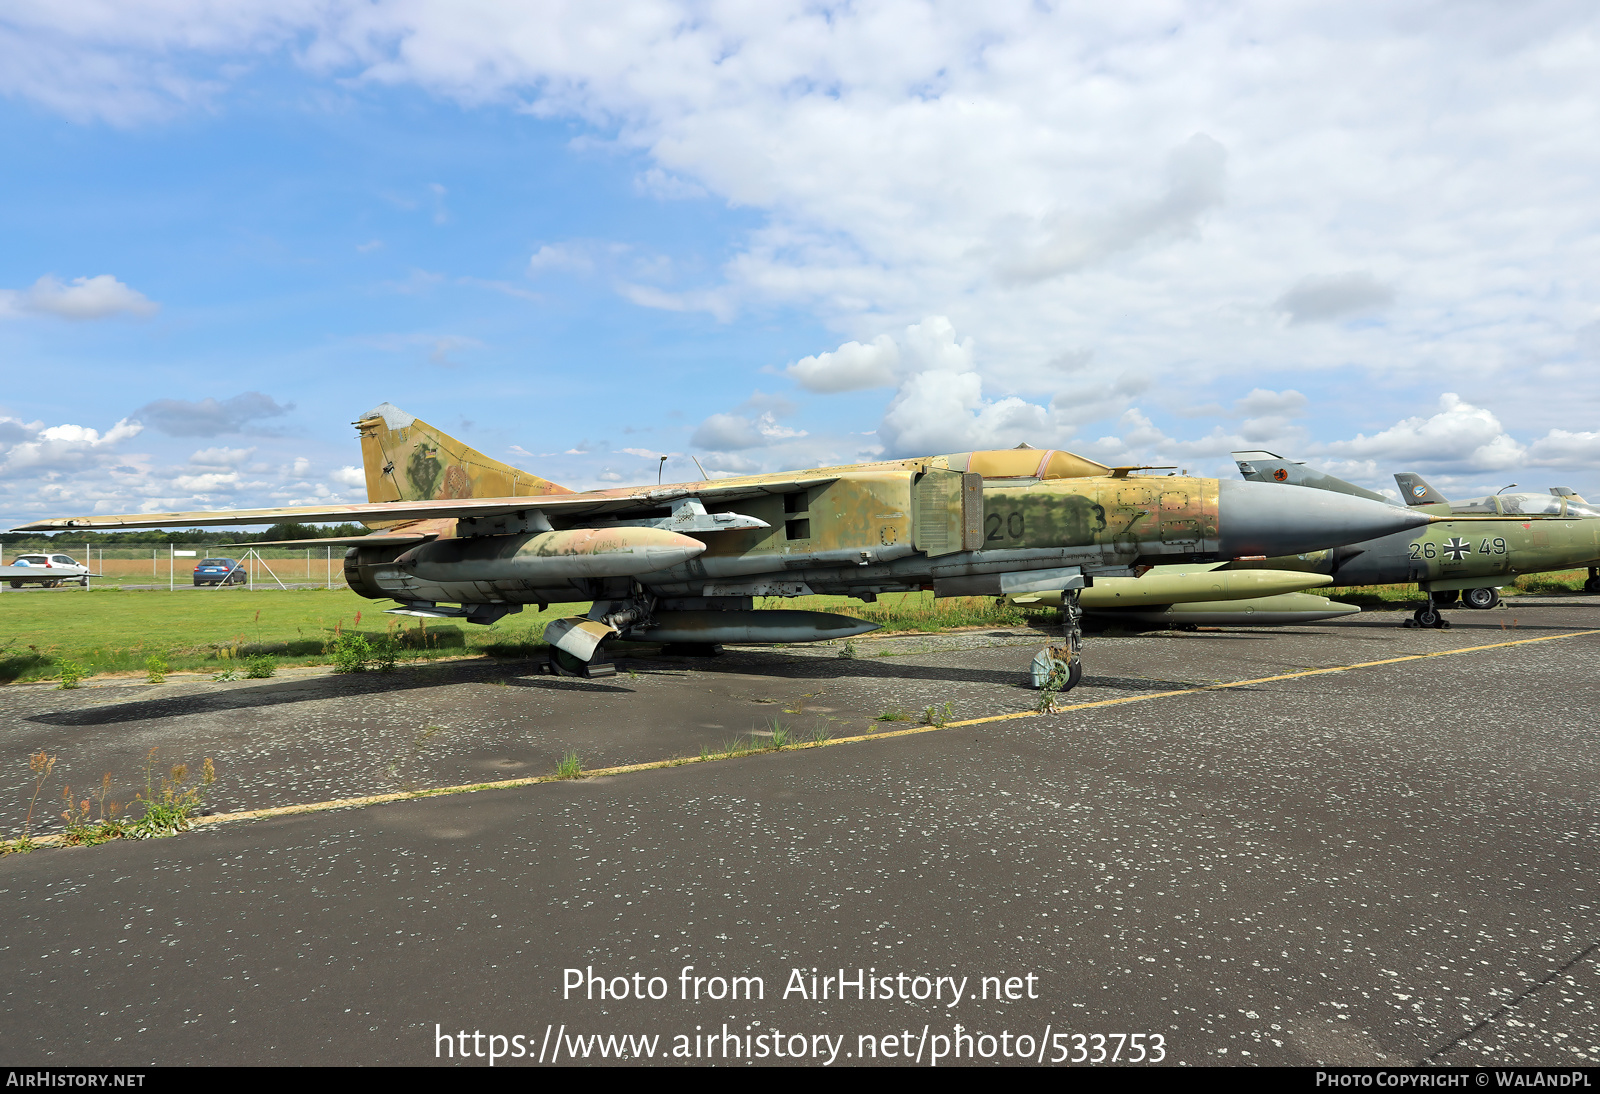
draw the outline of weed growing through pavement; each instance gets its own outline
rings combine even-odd
[[[147,681],[152,684],[160,684],[164,682],[169,669],[168,663],[159,655],[152,655],[146,659],[145,665],[147,673]]]
[[[49,778],[57,759],[42,750],[30,756],[29,768],[35,777],[36,784],[25,820],[22,836],[19,843],[26,846],[18,849],[31,849],[33,845],[31,838],[31,826],[36,803],[45,781]]]
[[[781,750],[792,743],[793,737],[792,728],[775,719],[770,719],[767,724],[771,734],[773,750]]]
[[[1067,675],[1066,669],[1062,667],[1054,667],[1040,690],[1040,695],[1036,709],[1041,713],[1057,713],[1062,691],[1066,683]],[[1059,666],[1061,662],[1054,662]]]
[[[58,662],[59,668],[59,680],[58,689],[77,689],[87,674],[84,668],[79,662],[69,659],[63,659]]]
[[[112,774],[106,771],[97,790],[79,800],[68,785],[63,790],[65,832],[58,839],[63,846],[92,845],[119,838],[145,839],[169,836],[190,828],[216,778],[214,760],[204,758],[198,783],[191,784],[188,764],[175,764],[166,775],[155,775],[156,747],[147,752],[145,771],[145,791],[136,794],[134,799],[145,807],[142,816],[130,820],[118,802],[111,800]],[[42,845],[32,838],[32,823],[38,797],[57,760],[43,751],[30,756],[30,769],[36,777],[35,788],[21,836],[12,842],[0,841],[0,854],[36,851]]]
[[[927,707],[924,716],[924,723],[932,726],[943,727],[953,718],[953,704],[948,701],[941,705],[931,705]]]
[[[875,717],[875,721],[884,722],[892,722],[911,721],[912,715],[908,712],[898,708],[888,708]]]
[[[217,673],[212,676],[213,681],[220,682],[225,682],[234,681],[246,678],[246,673],[236,669],[229,669]]]
[[[570,750],[557,762],[555,772],[558,779],[573,779],[579,777],[582,770],[580,757],[575,750]]]
[[[853,640],[846,640],[840,650],[839,655],[840,659],[858,659],[860,655],[857,647]]]
[[[62,836],[62,844],[69,846],[94,845],[125,836],[125,823],[117,815],[121,807],[111,801],[108,815],[106,799],[110,789],[111,775],[108,771],[103,778],[100,791],[75,803],[70,786],[64,788],[63,795],[67,808],[61,815],[66,824],[66,830]],[[101,816],[97,822],[92,821],[93,803],[99,803]]]
[[[188,765],[180,763],[173,766],[168,773],[157,778],[154,773],[156,748],[151,748],[147,754],[145,770],[145,790],[136,794],[136,800],[144,805],[144,814],[125,825],[124,835],[128,838],[142,839],[169,836],[188,829],[194,816],[203,804],[204,795],[217,780],[213,760],[208,757],[204,760],[199,784],[185,787],[189,774]]]

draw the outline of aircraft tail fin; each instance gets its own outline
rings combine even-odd
[[[413,501],[564,494],[573,492],[542,478],[490,458],[449,435],[385,402],[356,420],[362,450],[368,500],[372,502]]]
[[[1393,499],[1314,469],[1301,462],[1288,460],[1273,453],[1258,451],[1236,451],[1232,454],[1245,480],[1282,483],[1336,492],[1386,503],[1393,504]]]
[[[1427,505],[1449,505],[1449,501],[1439,493],[1419,475],[1407,471],[1393,475],[1405,503],[1412,507]]]

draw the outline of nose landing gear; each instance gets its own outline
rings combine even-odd
[[[1061,692],[1071,690],[1081,682],[1083,671],[1081,656],[1082,624],[1082,610],[1079,604],[1080,590],[1072,589],[1062,593],[1062,615],[1064,635],[1061,645],[1048,646],[1035,655],[1030,667],[1031,683],[1037,689],[1049,689]]]
[[[1450,623],[1445,619],[1432,594],[1430,594],[1428,604],[1414,612],[1411,620],[1406,621],[1405,626],[1409,628],[1415,628],[1450,629]]]

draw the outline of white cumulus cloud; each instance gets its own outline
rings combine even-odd
[[[1435,464],[1456,464],[1467,468],[1487,470],[1517,466],[1527,455],[1526,448],[1506,433],[1496,415],[1490,410],[1468,404],[1453,392],[1440,395],[1438,412],[1428,417],[1410,417],[1372,436],[1360,434],[1351,439],[1322,446],[1325,452],[1349,458],[1394,462],[1425,460]]]
[[[159,305],[111,275],[75,278],[68,284],[47,273],[26,290],[0,290],[0,315],[43,314],[74,321],[94,320],[119,315],[148,316],[159,310]]]

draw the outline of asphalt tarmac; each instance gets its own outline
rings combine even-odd
[[[176,838],[0,858],[5,1009],[0,1055],[8,1064],[429,1063],[506,1066],[651,1055],[652,1061],[856,1064],[1143,1061],[1170,1064],[1600,1063],[1594,656],[1600,631],[1600,603],[1577,597],[1452,613],[1451,631],[1402,630],[1397,612],[1302,628],[1089,639],[1087,679],[1068,702],[1131,701],[865,741],[594,778],[210,826]],[[16,831],[32,788],[25,757],[42,748],[60,757],[52,782],[88,786],[109,769],[124,800],[150,747],[161,765],[213,756],[221,776],[213,801],[223,812],[546,772],[570,749],[590,768],[714,752],[737,735],[894,732],[878,714],[951,704],[952,720],[1028,712],[1038,696],[1019,684],[1038,637],[999,633],[859,643],[853,660],[836,648],[741,651],[706,661],[636,658],[611,680],[559,680],[519,664],[445,663],[376,676],[0,690],[0,826]],[[629,998],[586,998],[588,969]],[[1266,676],[1287,678],[1220,690],[1191,689]],[[1379,661],[1344,672],[1302,675],[1312,669]]]

